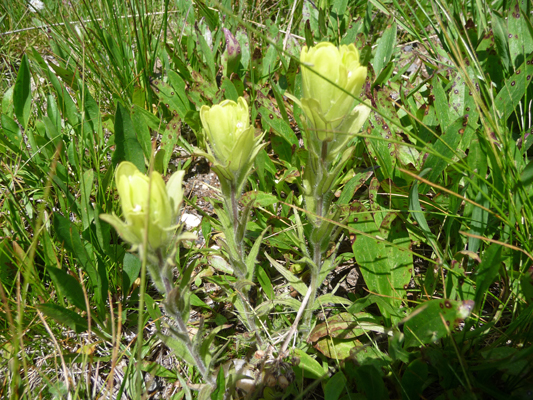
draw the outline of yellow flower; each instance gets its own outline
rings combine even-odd
[[[310,125],[319,140],[328,142],[333,141],[338,133],[350,134],[357,133],[368,116],[367,107],[363,105],[356,106],[355,98],[359,96],[366,79],[367,68],[360,65],[359,53],[353,44],[347,46],[343,45],[338,48],[329,42],[323,42],[311,48],[304,47],[301,52],[300,60],[303,65],[302,70],[302,78],[303,96],[301,100],[301,105]]]
[[[214,154],[214,158],[222,166],[229,169],[234,174],[236,174],[252,162],[258,152],[256,144],[259,142],[255,137],[255,131],[254,127],[250,125],[250,117],[247,102],[243,97],[239,97],[237,103],[231,100],[226,100],[219,104],[211,107],[203,105],[200,111],[200,117],[207,137],[207,141]]]
[[[168,244],[183,197],[182,182],[185,171],[178,171],[171,177],[166,185],[159,173],[153,171],[149,177],[141,173],[132,162],[122,162],[117,168],[115,174],[116,183],[125,222],[121,220],[115,215],[103,214],[101,218],[112,225],[124,240],[135,246],[143,244],[145,234],[147,231],[149,248],[154,251]]]

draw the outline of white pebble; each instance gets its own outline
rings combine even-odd
[[[198,227],[201,223],[201,218],[193,214],[186,214],[186,213],[182,215],[181,221],[185,224],[187,229],[192,229]]]

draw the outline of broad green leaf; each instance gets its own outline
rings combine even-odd
[[[370,157],[374,159],[376,164],[380,166],[380,168],[376,173],[382,174],[384,179],[392,178],[394,174],[394,170],[396,163],[396,155],[395,157],[396,144],[390,142],[391,136],[389,124],[376,112],[371,112],[368,120],[367,129],[363,133],[372,137],[365,137],[364,140]]]
[[[419,399],[424,387],[424,385],[428,376],[428,364],[421,359],[416,359],[409,364],[403,375],[401,380],[402,392],[402,400],[408,400]]]
[[[359,172],[348,181],[345,185],[341,194],[341,195],[337,201],[337,204],[341,205],[344,204],[348,204],[352,200],[355,193],[372,175],[374,172],[373,168],[369,170]]]
[[[394,308],[399,307],[406,292],[405,288],[410,280],[409,270],[412,266],[412,255],[408,251],[410,243],[409,235],[401,223],[397,223],[386,227],[388,237],[382,237],[383,233],[377,225],[371,213],[360,203],[356,201],[352,203],[352,221],[348,223],[349,227],[355,230],[355,238],[352,246],[356,261],[359,265],[366,283],[370,291],[383,296]],[[385,317],[390,317],[387,308],[379,307]],[[391,223],[387,219],[386,224]]]
[[[28,59],[26,54],[24,54],[21,61],[15,84],[13,96],[14,110],[18,120],[24,129],[27,127],[31,109],[31,100],[32,96],[31,89],[31,77]]]
[[[181,340],[165,335],[161,333],[158,333],[158,337],[170,348],[173,350],[174,354],[184,361],[191,365],[195,365],[194,359],[190,354],[185,344]]]
[[[124,296],[127,296],[134,282],[138,278],[141,267],[141,261],[138,257],[133,254],[129,253],[125,253],[123,261],[122,280],[122,291]]]
[[[243,194],[241,201],[245,205],[252,201],[254,205],[265,207],[278,203],[279,199],[275,196],[271,194],[260,191],[251,191]]]
[[[382,35],[379,41],[374,59],[373,65],[376,75],[379,75],[384,66],[388,64],[394,52],[396,44],[396,35],[397,27],[396,23],[394,23],[388,27]]]
[[[325,374],[324,370],[318,362],[304,351],[300,349],[296,348],[293,351],[293,355],[299,358],[299,364],[293,368],[301,374],[303,371],[303,377],[313,379],[321,379]]]
[[[509,48],[512,66],[514,67],[511,71],[516,71],[517,68],[526,61],[526,57],[533,53],[533,39],[532,34],[528,28],[528,21],[525,20],[530,16],[524,14],[520,7],[520,0],[515,0],[510,3],[508,18]]]
[[[388,391],[376,366],[372,365],[362,365],[355,370],[356,384],[359,391],[360,392],[365,394],[367,399],[378,400],[384,400],[389,399]]]
[[[86,304],[82,288],[77,279],[70,275],[66,271],[53,267],[49,267],[48,271],[56,287],[60,292],[62,294],[69,299],[70,302],[81,310],[86,312]]]
[[[44,303],[36,306],[41,312],[47,316],[52,318],[59,323],[64,325],[72,329],[79,334],[84,332],[88,329],[88,325],[87,321],[74,311],[65,308],[55,304],[48,303]]]
[[[267,125],[271,127],[274,131],[277,134],[287,141],[291,145],[299,146],[298,139],[288,123],[286,123],[283,119],[279,117],[273,112],[264,107],[260,107],[258,110],[262,117],[262,121]]]
[[[464,301],[456,301],[444,299],[428,300],[417,307],[416,307],[406,319],[403,328],[404,336],[405,334],[404,348],[415,347],[425,344],[432,343],[444,337],[460,323],[469,316],[474,306],[474,302],[470,300]]]
[[[495,45],[498,55],[505,70],[509,71],[511,65],[509,49],[508,44],[508,36],[506,24],[505,20],[496,13],[492,13],[492,22]]]
[[[2,136],[0,139],[4,142],[6,146],[10,148],[17,154],[22,154],[22,149],[21,144],[23,143],[23,139],[21,131],[17,122],[10,117],[6,114],[0,115],[2,127]]]
[[[115,150],[112,157],[113,163],[116,165],[123,161],[131,161],[143,174],[146,170],[143,150],[137,138],[131,119],[127,110],[123,107],[121,103],[118,103],[115,118],[115,123],[114,127],[115,131]]]
[[[173,81],[178,87],[177,89],[161,80],[155,80],[151,82],[152,85],[161,102],[167,107],[172,114],[177,115],[183,119],[186,115],[189,109],[187,104],[182,97],[182,87],[181,83],[184,81],[176,73],[173,77]]]
[[[344,391],[346,386],[347,380],[342,372],[338,372],[329,379],[324,387],[324,400],[337,400]]]
[[[520,280],[520,281],[522,292],[528,304],[533,304],[533,267],[530,268],[530,269],[521,275]]]
[[[104,139],[103,135],[101,115],[98,105],[92,96],[89,89],[85,87],[84,93],[85,97],[84,101],[85,113],[85,122],[89,126],[93,136],[92,142],[96,141],[96,137],[100,140]]]
[[[315,342],[324,337],[329,337],[341,339],[351,339],[362,335],[367,331],[372,331],[380,333],[384,333],[385,329],[372,314],[361,312],[354,314],[348,312],[344,312],[336,315],[330,318],[325,322],[317,325],[311,332],[307,340],[309,342]]]
[[[533,57],[529,55],[529,60],[523,62],[509,78],[505,82],[496,97],[493,106],[493,112],[495,116],[503,121],[507,121],[511,114],[516,111],[518,104],[523,97],[533,77]]]
[[[224,92],[224,94],[225,98],[231,100],[235,102],[239,101],[238,100],[239,95],[235,86],[232,82],[228,77],[223,77],[222,80],[221,88]]]
[[[271,281],[261,265],[260,264],[257,268],[257,279],[261,287],[269,300],[275,299],[274,298],[274,292]]]
[[[450,119],[448,111],[449,109],[448,99],[439,79],[438,75],[435,75],[432,80],[433,92],[435,99],[435,109],[442,131],[445,132],[448,128],[450,123]]]
[[[71,223],[68,219],[57,213],[54,216],[54,226],[56,234],[60,242],[62,242],[66,249],[74,255],[81,265],[84,271],[89,277],[91,284],[94,289],[96,301],[99,304],[101,313],[103,310],[103,305],[106,300],[107,290],[107,283],[101,278],[103,277],[101,271],[95,266],[94,261],[89,255],[86,248],[81,241],[80,234],[75,225]]]
[[[132,108],[131,115],[132,124],[138,141],[142,148],[144,155],[146,159],[150,159],[152,151],[151,135],[150,132],[149,126],[150,121],[153,129],[157,131],[161,128],[161,121],[154,116],[135,104]],[[155,118],[155,121],[152,121],[151,116]],[[149,116],[146,117],[147,113]]]

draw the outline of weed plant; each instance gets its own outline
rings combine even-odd
[[[425,0],[387,2],[334,0],[279,2],[88,0],[66,2],[13,0],[0,3],[0,397],[10,398],[328,399],[528,399],[533,391],[533,253],[531,233],[533,217],[533,121],[533,12],[531,2],[520,0],[486,2]],[[360,68],[367,70],[358,90],[352,90],[333,74],[340,62],[312,58],[314,48],[343,49],[358,48]],[[219,131],[230,114],[219,110],[236,107],[234,142]],[[202,220],[196,228],[184,224],[192,212]],[[332,112],[323,108],[329,90],[334,94]],[[137,199],[129,209],[125,192]],[[310,90],[310,79],[325,91]],[[245,135],[251,146],[238,142]]]

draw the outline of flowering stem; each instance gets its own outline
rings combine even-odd
[[[243,249],[243,235],[240,233],[241,229],[241,224],[246,223],[247,219],[247,215],[239,215],[238,203],[237,196],[241,195],[237,191],[236,184],[232,183],[230,185],[230,210],[233,223],[232,230],[236,251],[238,258],[233,268],[237,273],[239,279],[251,279],[247,275],[247,267]],[[247,287],[243,287],[239,292],[244,309],[246,321],[251,332],[255,332],[256,339],[260,345],[262,342],[258,333],[255,321],[254,313],[249,300],[249,291]]]
[[[175,322],[178,330],[181,335],[180,339],[186,347],[188,352],[194,361],[196,367],[202,376],[205,382],[213,385],[216,383],[210,374],[203,360],[198,353],[197,349],[191,341],[188,333],[186,324],[180,312],[175,312],[169,307],[164,307],[167,314],[171,315]],[[173,289],[170,279],[165,275],[164,271],[166,271],[169,266],[166,258],[160,249],[156,253],[159,264],[159,270],[161,273],[161,280],[165,289],[167,299]]]

